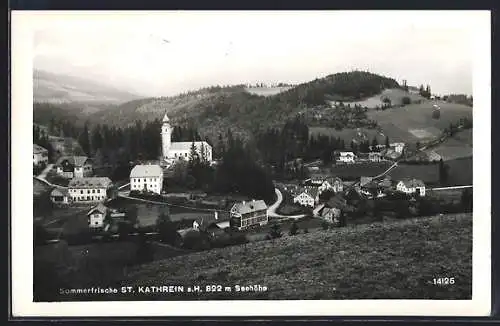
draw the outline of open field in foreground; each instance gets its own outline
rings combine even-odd
[[[127,296],[129,300],[240,299],[471,299],[472,281],[472,214],[458,214],[441,217],[431,217],[392,222],[384,224],[378,223],[297,235],[293,239],[288,237],[270,241],[256,242],[245,245],[201,252],[156,262],[129,270],[122,285],[134,286],[186,285],[198,285],[205,290],[205,285],[218,284],[225,286],[244,285],[259,285],[268,287],[267,292],[248,292],[214,293],[171,293]],[[455,285],[441,286],[432,284],[433,277],[454,276]],[[119,299],[115,295],[102,300]]]

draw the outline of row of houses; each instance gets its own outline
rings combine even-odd
[[[399,143],[391,143],[387,149],[385,145],[377,145],[374,149],[371,145],[370,148],[371,152],[355,154],[351,151],[335,151],[333,155],[337,162],[346,163],[354,163],[358,161],[379,162],[383,160],[384,158],[393,160],[397,158],[402,155],[406,147],[405,143],[397,142]]]
[[[252,200],[234,203],[229,212],[220,211],[215,211],[212,213],[202,213],[193,221],[192,226],[184,231],[188,230],[201,231],[212,233],[231,227],[241,230],[256,226],[261,226],[265,225],[269,222],[267,206],[263,200]],[[109,208],[101,202],[90,209],[87,214],[89,228],[94,229],[102,229],[106,231],[109,229],[110,225],[117,221],[122,221],[126,220],[126,214],[115,209]]]
[[[388,191],[392,190],[409,195],[416,195],[422,197],[426,194],[424,181],[412,178],[399,180],[395,182],[388,176],[382,179],[374,179],[371,177],[361,177],[359,182],[354,188],[355,191],[368,199],[384,197]],[[302,206],[313,208],[319,203],[320,195],[325,191],[331,191],[335,194],[344,192],[344,185],[341,179],[337,177],[322,178],[317,177],[315,178],[306,180],[305,186],[299,187],[299,186],[289,189],[293,197],[293,202]]]
[[[111,180],[107,177],[85,177],[81,178],[73,178],[69,183],[67,188],[61,188],[57,187],[53,189],[50,195],[51,200],[54,204],[67,205],[75,203],[90,203],[103,202],[116,197],[116,190]]]

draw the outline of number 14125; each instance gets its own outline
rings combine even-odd
[[[455,284],[455,279],[454,277],[448,278],[449,277],[446,277],[442,278],[433,278],[433,284],[436,285],[451,285]]]

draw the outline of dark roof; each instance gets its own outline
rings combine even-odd
[[[49,151],[43,147],[36,144],[33,144],[33,153],[35,154],[47,152]]]
[[[67,161],[72,165],[79,167],[83,166],[86,162],[90,160],[91,161],[87,156],[63,156],[59,158],[56,163],[56,166],[61,166],[64,161]]]
[[[54,188],[51,192],[50,196],[69,196],[69,192],[67,188]]]
[[[88,215],[92,214],[95,211],[97,211],[103,214],[105,214],[108,210],[108,208],[104,205],[101,203],[99,203],[99,204],[90,209],[88,213],[86,214]]]
[[[105,187],[109,187],[112,183],[112,181],[107,177],[85,177],[83,178],[73,178],[69,183],[68,187],[71,188],[94,188],[98,187],[100,188]]]

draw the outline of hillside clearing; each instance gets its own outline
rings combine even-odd
[[[459,132],[451,137],[447,138],[444,142],[437,146],[431,149],[437,153],[446,161],[461,158],[471,157],[473,153],[473,138],[472,140],[473,133],[472,129],[468,129]]]
[[[345,106],[348,104],[352,106],[356,105],[360,105],[362,107],[366,107],[369,109],[373,109],[377,107],[382,107],[384,104],[383,99],[386,98],[390,99],[391,103],[394,105],[401,105],[404,97],[410,98],[411,102],[421,101],[425,99],[417,94],[413,94],[397,88],[393,88],[389,89],[384,89],[381,93],[359,101],[344,101]],[[337,101],[330,101],[331,106]]]
[[[223,293],[177,294],[173,293],[130,297],[131,300],[146,299],[168,300],[191,299],[426,299],[470,299],[472,282],[472,214],[459,214],[440,217],[433,217],[399,221],[393,223],[365,225],[298,235],[292,239],[286,238],[202,252],[145,265],[128,273],[123,284],[132,286],[169,285],[199,285],[220,284],[224,286],[245,285],[259,285],[268,287],[267,292]],[[432,285],[433,277],[455,277],[455,284],[447,286]]]
[[[245,91],[251,94],[257,95],[260,96],[270,96],[275,95],[288,90],[293,87],[255,87],[245,88]]]

